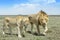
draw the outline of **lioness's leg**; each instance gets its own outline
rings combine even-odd
[[[27,25],[24,25],[23,29],[24,27],[24,34],[27,30]]]
[[[5,34],[5,28],[8,28],[8,23],[3,23],[3,34]]]
[[[8,24],[9,29],[9,33],[12,34],[11,26],[9,25]]]
[[[3,34],[5,34],[5,24],[3,24]]]
[[[24,33],[26,33],[24,31],[26,30],[23,30],[23,26],[20,26],[20,32],[22,37],[25,37]]]
[[[33,35],[33,23],[31,23],[31,32]]]
[[[18,37],[22,38],[20,37],[22,37],[21,34],[21,29],[19,24],[17,24],[18,26]]]
[[[46,34],[47,30],[48,32],[47,24],[46,24],[44,25],[43,26],[44,30],[43,34],[47,35]]]

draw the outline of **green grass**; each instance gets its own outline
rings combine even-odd
[[[15,35],[9,35],[7,34],[3,35],[2,32],[2,21],[5,16],[0,16],[0,40],[60,40],[60,16],[49,16],[48,28],[49,28],[48,32],[46,36],[37,36],[32,34],[26,33],[25,32],[25,37],[21,38],[18,38],[16,34],[17,34],[17,29],[16,28],[12,28],[12,33]],[[41,30],[40,28],[41,32],[43,32],[43,28],[41,27],[40,26]],[[36,31],[36,27],[34,27],[34,31]],[[28,31],[30,28],[31,27],[28,27]],[[15,16],[10,16],[13,17]],[[7,29],[6,31],[8,32]]]

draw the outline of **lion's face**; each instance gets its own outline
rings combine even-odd
[[[39,19],[42,21],[39,22],[43,23],[46,23],[46,20],[43,18]]]
[[[43,24],[47,24],[48,18],[49,17],[43,17],[39,19],[40,23]]]

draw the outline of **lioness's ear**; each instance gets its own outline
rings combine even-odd
[[[30,16],[27,18],[31,19],[33,17]]]

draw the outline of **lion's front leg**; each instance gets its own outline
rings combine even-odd
[[[43,25],[44,30],[43,34],[46,35],[47,30],[48,32],[47,24]]]
[[[35,26],[37,27],[38,35],[40,35],[40,32],[39,25]]]

